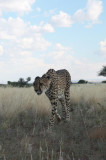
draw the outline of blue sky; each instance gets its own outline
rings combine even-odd
[[[47,0],[44,1],[40,0],[17,0],[6,0],[4,1],[0,0],[0,76],[0,83],[6,83],[8,80],[13,81],[17,81],[21,77],[26,78],[29,76],[31,76],[33,82],[34,77],[40,76],[46,72],[49,68],[53,68],[56,70],[66,68],[70,73],[72,77],[72,80],[86,79],[87,80],[97,80],[106,79],[103,77],[98,77],[97,74],[104,64],[106,65],[106,15],[106,0],[55,0],[51,1]]]

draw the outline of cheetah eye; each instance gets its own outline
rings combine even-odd
[[[40,86],[44,85],[42,84],[44,83],[40,83]]]

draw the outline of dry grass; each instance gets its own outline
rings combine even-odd
[[[10,116],[15,116],[21,112],[31,108],[38,113],[42,115],[43,114],[48,113],[50,110],[50,103],[46,96],[44,94],[40,96],[37,96],[34,92],[33,88],[14,88],[8,87],[6,88],[0,88],[0,114],[7,117]]]
[[[50,113],[50,109],[51,109],[50,103],[48,99],[44,94],[40,96],[37,96],[34,92],[33,88],[12,88],[8,87],[6,88],[0,88],[0,114],[4,115],[5,116],[12,116],[17,114],[22,111],[24,111],[29,108],[32,108],[37,112],[42,115],[43,114]],[[87,85],[81,84],[83,85],[72,85],[70,89],[71,97],[71,102],[72,106],[75,105],[79,105],[84,104],[92,109],[92,107],[98,107],[99,105],[106,106],[106,85],[104,84],[85,84]]]
[[[71,100],[72,104],[84,104],[84,103],[89,106],[92,105],[95,107],[97,107],[99,103],[100,104],[104,106],[106,106],[106,84],[84,84],[86,85],[82,84],[78,84],[80,85],[75,85],[71,86],[70,91],[71,89],[70,93],[71,91]]]
[[[70,89],[71,93],[71,105],[74,110],[71,114],[71,121],[68,123],[63,123],[58,124],[55,121],[55,126],[52,131],[53,132],[49,133],[45,130],[48,124],[49,116],[51,109],[50,103],[48,99],[45,95],[37,96],[34,92],[33,88],[9,88],[11,87],[4,88],[0,88],[0,159],[13,160],[75,160],[105,160],[105,148],[106,130],[105,126],[106,106],[106,84],[84,84],[82,85],[72,85]],[[60,107],[59,108],[59,112],[61,112]]]

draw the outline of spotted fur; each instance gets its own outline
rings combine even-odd
[[[68,71],[64,69],[62,70],[55,71],[54,69],[49,69],[46,74],[45,74],[41,77],[36,77],[34,82],[33,84],[35,92],[39,95],[45,92],[46,95],[49,99],[51,103],[52,107],[52,113],[49,124],[49,127],[52,127],[54,124],[55,117],[57,117],[58,121],[61,121],[61,119],[68,121],[70,120],[70,91],[71,77]],[[62,106],[62,119],[61,116],[57,113],[57,109],[58,101],[60,101]]]

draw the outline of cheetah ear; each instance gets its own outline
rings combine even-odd
[[[38,75],[35,79],[35,80],[39,80],[40,78]]]

